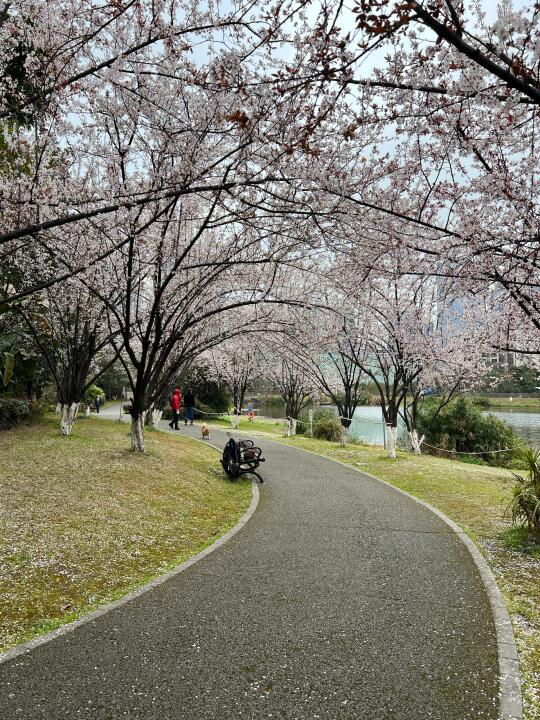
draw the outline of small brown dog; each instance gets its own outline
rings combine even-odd
[[[205,439],[205,438],[210,439],[210,432],[209,427],[205,424],[203,424],[201,428],[202,438]]]

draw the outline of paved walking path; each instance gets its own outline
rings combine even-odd
[[[249,523],[225,545],[171,580],[131,602],[0,667],[0,715],[2,719],[66,718],[170,720],[213,720],[273,718],[283,720],[494,720],[497,716],[497,651],[494,624],[484,588],[469,553],[453,532],[432,513],[391,488],[332,461],[269,441],[260,441],[267,459],[259,506]],[[226,440],[223,432],[212,431],[212,442],[222,446]],[[199,427],[180,430],[198,437]]]

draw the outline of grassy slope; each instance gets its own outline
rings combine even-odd
[[[520,410],[540,412],[540,398],[522,398],[514,396],[512,400],[507,397],[492,397],[477,395],[479,396],[471,396],[471,399],[481,399],[487,401],[489,408],[492,408],[496,410]]]
[[[518,533],[511,530],[504,510],[509,500],[512,483],[512,473],[503,469],[474,465],[428,456],[417,457],[408,453],[400,453],[397,461],[388,460],[381,447],[351,445],[343,449],[337,444],[298,436],[291,439],[280,438],[283,442],[334,458],[387,481],[428,502],[442,511],[458,523],[476,542],[494,570],[510,611],[520,652],[527,720],[540,720],[540,552],[537,548],[523,551]]]
[[[77,419],[72,438],[59,437],[57,419],[0,434],[0,593],[0,647],[9,647],[71,620],[98,605],[118,597],[196,553],[236,523],[251,501],[250,480],[229,483],[219,467],[215,451],[191,440],[150,431],[147,436],[148,455],[140,456],[129,452],[128,429],[113,422],[94,419]]]

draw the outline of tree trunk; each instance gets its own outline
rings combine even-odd
[[[412,450],[415,455],[421,455],[421,446],[424,440],[425,435],[420,438],[418,436],[418,431],[414,430],[409,431],[409,436]]]
[[[84,407],[84,415],[85,417],[89,417],[90,415],[90,405],[85,404]]]
[[[159,425],[163,412],[162,410],[155,408],[152,411],[151,422],[153,427],[157,430],[159,427]]]
[[[341,426],[341,430],[340,443],[341,447],[346,447],[348,440],[348,428],[343,425]]]
[[[62,405],[61,403],[57,403],[56,405],[56,409],[55,410],[56,414],[61,414],[62,410]]]
[[[284,425],[284,436],[286,437],[290,437],[291,435],[291,422],[290,418],[286,418]]]
[[[148,426],[152,424],[153,418],[153,412],[154,408],[152,404],[143,414],[143,420],[144,426]]]
[[[391,425],[387,425],[387,453],[388,457],[394,459],[396,458],[397,432],[397,426]]]
[[[290,418],[290,434],[291,436],[295,436],[297,432],[297,421],[294,417]]]
[[[232,390],[233,388],[233,401],[234,407],[238,410],[240,410],[239,391],[238,385],[234,384]]]
[[[239,408],[238,408],[241,412],[244,401],[245,396],[246,388],[242,388],[240,389],[239,398]]]
[[[61,409],[61,434],[67,436],[71,435],[73,425],[79,407],[79,403],[72,403],[70,404],[62,404]]]
[[[131,420],[131,449],[135,452],[144,453],[144,412],[137,415],[132,415]]]

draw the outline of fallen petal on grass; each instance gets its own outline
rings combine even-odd
[[[236,524],[251,502],[251,483],[245,479],[231,483],[220,469],[218,453],[191,439],[157,433],[147,434],[148,455],[130,453],[125,427],[111,421],[89,419],[76,423],[71,437],[60,437],[57,420],[46,420],[41,424],[0,433],[0,498],[0,649],[5,649],[71,621],[101,604],[114,600],[192,556]]]

